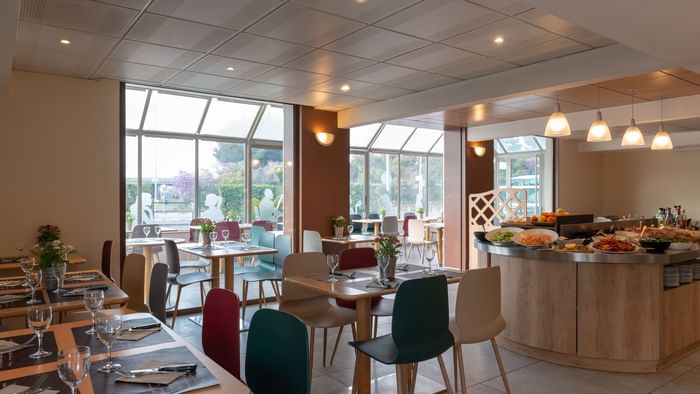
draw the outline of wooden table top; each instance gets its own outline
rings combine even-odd
[[[100,276],[100,279],[84,282],[73,282],[65,281],[64,288],[69,289],[83,287],[109,287],[105,292],[104,306],[119,305],[124,305],[128,300],[128,295],[113,282],[109,279],[99,270],[85,270],[81,271],[69,271],[66,275],[79,274],[96,274]],[[54,312],[73,310],[84,310],[83,296],[74,296],[58,302],[52,302],[34,305],[51,305]],[[9,307],[3,307],[0,303],[0,318],[26,315],[28,305]],[[0,288],[0,295],[19,294],[28,294],[32,291],[28,288],[20,287],[18,288]],[[43,289],[40,286],[36,291],[37,299],[41,293],[43,300],[50,300],[49,292],[54,291]],[[0,277],[0,281],[13,280],[23,280],[24,276]]]
[[[427,222],[429,223],[424,223],[424,227],[433,228],[435,229],[440,228],[444,228],[444,223],[442,222]]]
[[[19,270],[20,268],[19,259],[23,257],[29,257],[27,256],[19,256],[15,257],[8,257],[8,259],[17,259],[17,262],[5,263],[0,263],[0,270],[11,270],[15,269]],[[76,254],[69,254],[68,260],[70,264],[83,264],[87,262],[86,258],[80,255]]]
[[[214,248],[204,247],[197,243],[190,243],[178,244],[178,249],[185,252],[201,257],[208,258],[235,257],[240,256],[247,256],[278,253],[277,249],[258,246],[252,246],[248,248],[245,248],[245,244],[233,241],[229,241],[225,242],[214,242]]]
[[[322,242],[326,242],[347,245],[352,244],[373,242],[375,241],[375,237],[371,235],[353,234],[349,237],[345,237],[337,238],[333,236],[326,236],[322,237]]]
[[[383,221],[383,219],[370,219],[366,218],[364,219],[352,219],[352,222],[356,223],[367,224],[381,224]]]
[[[157,246],[164,245],[164,240],[171,240],[177,243],[184,243],[186,239],[180,238],[169,238],[163,237],[161,238],[151,237],[147,238],[129,238],[125,240],[125,244],[130,247],[151,246]]]
[[[135,355],[178,347],[186,347],[206,368],[218,381],[220,385],[193,391],[195,393],[230,393],[237,394],[250,393],[248,387],[234,376],[229,373],[173,331],[167,325],[162,324],[161,329],[168,333],[174,340],[173,342],[131,348],[112,352],[113,357],[121,357]],[[45,359],[47,363],[0,371],[0,381],[5,382],[41,373],[53,373],[56,369],[56,354]],[[72,328],[86,326],[88,321],[51,325],[48,331],[54,333],[58,350],[76,346],[76,342],[72,332]],[[32,334],[31,330],[27,329],[0,332],[0,339],[5,338]],[[89,375],[79,386],[80,394],[94,394],[91,380]],[[143,313],[137,313],[122,316],[125,321],[152,317],[152,315]],[[106,352],[90,356],[93,364],[97,363],[101,364],[107,357]],[[67,386],[52,388],[58,390],[68,390]],[[115,388],[114,393],[120,392]]]

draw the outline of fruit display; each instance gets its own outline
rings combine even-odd
[[[554,212],[543,212],[539,215],[533,215],[530,219],[531,222],[536,223],[545,223],[554,224],[556,221],[556,217],[561,216],[567,216],[571,214],[563,208],[559,208]]]

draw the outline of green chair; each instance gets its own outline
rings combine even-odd
[[[444,275],[405,281],[399,287],[395,296],[391,333],[369,340],[349,342],[355,349],[384,364],[396,365],[398,386],[405,391],[414,392],[417,367],[419,362],[437,357],[448,393],[452,391],[442,355],[447,350],[454,345],[454,338],[449,329],[449,315],[447,281]],[[399,365],[410,366],[412,378],[402,376],[405,370]],[[410,382],[410,388],[403,387],[403,381]]]
[[[256,394],[276,393],[303,394],[309,394],[311,386],[310,381],[308,354],[309,341],[306,327],[302,321],[290,314],[275,310],[265,309],[256,312],[251,321],[248,335],[245,364],[245,371],[246,383],[252,392]]]
[[[249,239],[249,244],[253,246],[260,246],[260,238],[267,230],[262,227],[253,225],[250,230],[249,235],[248,233]],[[250,256],[250,261],[252,267],[255,264],[256,256]],[[244,260],[242,257],[239,261],[239,265],[242,266],[244,265]]]
[[[259,280],[250,275],[254,273],[271,273],[276,271],[277,267],[274,254],[264,254],[259,256],[259,262],[256,266],[250,267],[242,267],[238,270],[243,280],[242,319],[245,319],[245,314],[247,303],[247,297],[249,282]],[[271,232],[263,232],[259,237],[259,246],[271,248],[275,248],[275,235]],[[262,285],[259,287],[260,307],[265,298]]]

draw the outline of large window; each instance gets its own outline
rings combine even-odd
[[[384,210],[386,214],[402,216],[409,212],[415,213],[419,208],[423,208],[427,216],[440,217],[443,213],[443,186],[442,131],[387,124],[373,124],[350,129],[351,154],[350,159],[350,213],[364,215]]]
[[[282,141],[284,133],[285,107],[281,105],[132,85],[127,85],[125,97],[126,125],[126,214],[127,228],[139,223],[156,223],[185,230],[194,217],[204,217],[219,221],[228,218],[244,222],[259,219],[282,221],[283,209],[283,172]]]

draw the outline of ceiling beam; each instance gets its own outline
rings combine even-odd
[[[389,121],[422,114],[451,109],[518,96],[541,93],[584,85],[653,71],[663,68],[666,64],[653,57],[619,44],[609,46],[493,74],[375,103],[369,104],[340,111],[338,118],[339,127],[345,128],[380,122]]]
[[[12,62],[16,38],[16,34],[19,9],[19,0],[5,0],[0,3],[0,94],[8,93],[12,68]]]

